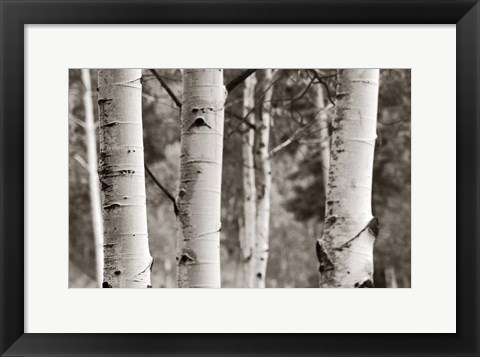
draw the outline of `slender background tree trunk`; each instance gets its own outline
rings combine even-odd
[[[256,79],[253,74],[245,80],[243,101],[244,105],[243,117],[246,122],[242,127],[243,139],[242,143],[243,175],[243,188],[244,216],[241,243],[242,261],[244,281],[244,287],[253,287],[254,283],[253,264],[253,254],[256,232],[256,197],[254,153],[255,135],[255,130],[251,127],[255,125],[255,115],[254,111],[255,103],[254,99]]]
[[[144,288],[151,287],[150,276],[153,260],[150,255],[147,228],[142,122],[142,98],[141,69],[116,69],[114,70],[99,70],[98,74],[100,125],[100,158],[99,175],[102,193],[104,228],[104,276],[103,287],[122,288]]]
[[[221,192],[222,162],[224,117],[224,103],[226,99],[226,90],[223,84],[223,69],[185,69],[183,73],[183,99],[181,121],[181,161],[180,186],[178,198],[179,220],[180,227],[177,239],[177,279],[178,287],[185,288],[220,288],[220,264]]]
[[[269,232],[270,210],[271,172],[269,153],[270,113],[272,93],[272,82],[273,72],[270,68],[256,71],[257,82],[255,89],[256,94],[255,99],[255,112],[257,131],[257,139],[255,151],[257,170],[257,208],[256,239],[254,247],[253,259],[254,269],[254,288],[265,288],[265,280],[269,250]]]
[[[89,191],[91,207],[93,232],[94,236],[95,258],[95,269],[97,286],[101,288],[103,280],[103,226],[101,200],[99,186],[98,165],[97,150],[96,131],[94,120],[91,85],[90,69],[81,69],[82,79],[85,89],[83,98],[85,114],[85,128],[87,143],[87,165],[89,177]]]
[[[394,267],[389,267],[385,269],[386,287],[389,288],[398,288],[398,284],[397,282],[396,275]]]
[[[317,107],[319,111],[318,115],[318,119],[320,128],[319,134],[320,138],[320,150],[322,170],[322,178],[325,195],[327,194],[328,186],[328,175],[330,163],[330,127],[327,113],[325,109],[325,101],[324,90],[323,86],[320,82],[316,87],[317,90],[316,95],[316,101]]]
[[[375,239],[378,233],[378,222],[372,215],[371,203],[372,195],[372,178],[377,116],[379,81],[379,69],[347,69],[338,71],[336,101],[336,110],[333,127],[325,223],[322,240],[317,241],[317,254],[320,264],[320,287],[368,288],[373,286],[373,248]]]

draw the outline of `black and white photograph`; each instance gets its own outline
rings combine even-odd
[[[82,0],[28,1],[0,0],[0,137],[0,302],[0,356],[257,356],[479,356],[479,352],[480,172],[480,0],[388,1],[349,0],[187,1]]]
[[[411,71],[407,68],[290,69],[286,68],[245,69],[193,68],[182,69],[78,68],[69,70],[68,96],[69,146],[69,288],[411,288]]]

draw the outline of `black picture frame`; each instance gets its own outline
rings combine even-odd
[[[328,356],[369,356],[373,355],[410,356],[480,356],[479,308],[479,161],[480,5],[478,0],[429,0],[425,1],[351,0],[334,1],[330,0],[278,0],[274,1],[156,0],[73,1],[63,0],[38,1],[0,0],[1,24],[1,178],[0,182],[1,212],[1,315],[0,352],[2,356],[39,355],[45,356],[62,355],[232,355],[245,356],[264,355],[287,356],[309,355]],[[24,156],[24,24],[154,24],[158,23],[230,24],[456,24],[457,56],[457,125],[456,129],[457,157],[457,246],[456,250],[457,318],[457,333],[453,334],[32,334],[24,333],[24,201],[27,194],[24,190]],[[445,269],[450,269],[449,262],[445,262]],[[445,280],[446,286],[453,283]]]

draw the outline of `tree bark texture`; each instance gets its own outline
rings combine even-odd
[[[223,69],[185,69],[183,73],[183,99],[181,121],[181,161],[180,184],[177,202],[178,208],[179,233],[177,239],[177,285],[181,288],[220,288],[220,241],[221,219],[221,189],[224,113],[224,105],[227,95],[223,80]]]
[[[106,69],[98,71],[98,101],[100,117],[100,153],[99,174],[102,195],[104,227],[104,275],[103,288],[144,288],[151,287],[150,276],[153,260],[149,252],[146,204],[142,121],[142,98],[141,69]]]
[[[95,268],[97,287],[101,287],[103,280],[103,225],[101,201],[99,184],[98,167],[96,132],[94,117],[92,98],[90,69],[81,69],[82,79],[85,89],[83,99],[85,115],[85,125],[87,153],[87,166],[89,178],[89,190],[92,219],[92,225],[94,238]]]
[[[338,71],[335,116],[332,125],[332,138],[325,221],[322,239],[318,240],[316,248],[320,266],[320,287],[335,288],[364,288],[373,287],[373,248],[375,239],[378,233],[378,222],[372,215],[371,205],[373,164],[376,133],[379,81],[379,69],[346,69]]]
[[[256,79],[255,75],[251,75],[245,81],[244,86],[243,105],[244,103],[243,117],[246,123],[242,127],[242,154],[243,174],[242,178],[243,188],[243,209],[244,213],[243,226],[241,240],[241,253],[244,281],[244,287],[254,287],[253,258],[253,254],[256,232],[256,206],[257,202],[256,197],[257,195],[255,183],[255,169],[254,156],[255,130],[251,127],[255,125],[255,112],[254,114],[255,102],[254,98]]]
[[[255,159],[257,171],[257,207],[256,236],[253,255],[254,277],[254,287],[259,288],[265,288],[265,280],[269,250],[269,232],[270,210],[271,172],[269,153],[270,115],[272,92],[272,82],[273,72],[270,68],[256,71],[257,82],[255,88],[255,115],[257,135],[255,150]]]
[[[320,130],[319,129],[320,143],[320,150],[322,173],[322,178],[325,195],[326,196],[328,188],[328,175],[330,163],[330,127],[327,113],[325,109],[325,101],[324,90],[323,86],[320,82],[316,87],[316,102],[318,111],[318,119]]]

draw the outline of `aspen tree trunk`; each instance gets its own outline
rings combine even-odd
[[[269,250],[269,231],[270,209],[271,171],[269,152],[270,116],[270,112],[272,92],[272,81],[273,73],[271,69],[266,69],[256,71],[257,82],[255,89],[256,94],[255,99],[255,115],[257,130],[257,139],[255,151],[257,170],[257,207],[256,238],[254,246],[253,258],[254,272],[254,288],[265,288],[265,279]]]
[[[150,276],[153,260],[150,255],[147,228],[142,119],[142,101],[141,69],[106,69],[98,71],[98,80],[100,123],[100,154],[99,175],[102,193],[104,228],[104,276],[103,287],[122,288],[144,288],[151,287]]]
[[[238,216],[237,220],[238,224],[238,230],[240,249],[239,257],[241,273],[241,279],[236,278],[236,287],[243,288],[248,287],[248,277],[246,269],[246,264],[244,264],[245,246],[245,232],[244,220],[242,216]],[[237,276],[237,274],[234,275]]]
[[[255,130],[250,126],[255,124],[255,115],[254,110],[255,104],[254,100],[256,79],[253,74],[245,80],[243,98],[244,105],[243,116],[247,124],[243,125],[242,130],[243,134],[242,139],[242,154],[243,174],[242,178],[243,186],[244,216],[242,231],[241,244],[242,263],[244,280],[244,287],[254,287],[253,258],[253,254],[256,232],[256,198],[257,194],[256,190],[255,181],[254,146],[255,140]]]
[[[316,101],[317,107],[319,111],[319,115],[318,117],[320,128],[319,134],[320,138],[320,151],[322,170],[322,178],[324,189],[325,195],[327,194],[328,186],[328,175],[330,163],[330,139],[329,126],[328,116],[325,110],[325,102],[323,85],[320,82],[317,86]]]
[[[177,285],[181,288],[220,288],[220,241],[221,219],[221,187],[224,119],[224,105],[227,94],[223,82],[223,69],[185,69],[183,73],[183,99],[181,121],[181,160],[180,185],[178,199],[178,206],[179,234],[177,238]]]
[[[92,218],[92,222],[94,237],[95,267],[97,287],[101,287],[103,280],[103,227],[101,203],[99,184],[99,179],[97,170],[98,166],[97,147],[92,98],[90,69],[81,69],[82,79],[85,89],[83,100],[85,113],[85,127],[87,142],[87,160],[89,179],[89,190]]]
[[[378,233],[378,221],[372,215],[371,202],[373,165],[378,101],[379,69],[347,69],[339,70],[337,78],[336,109],[335,117],[332,124],[333,128],[325,222],[322,239],[317,241],[317,254],[320,265],[320,287],[366,288],[373,287],[373,248],[375,239]]]

